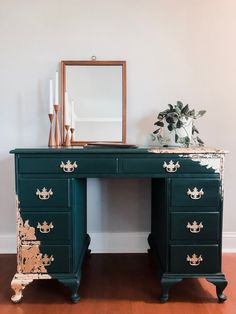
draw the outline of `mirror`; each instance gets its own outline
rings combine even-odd
[[[108,142],[125,143],[126,139],[126,61],[92,61],[61,61],[62,105],[62,119],[63,129],[65,132],[65,125],[69,125],[74,131],[71,145],[79,145],[94,142]],[[65,134],[63,134],[63,141],[65,144]]]

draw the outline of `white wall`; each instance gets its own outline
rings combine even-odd
[[[181,99],[198,109],[207,109],[207,114],[198,124],[201,134],[207,145],[223,147],[231,151],[226,160],[225,185],[225,208],[224,229],[231,247],[235,246],[236,222],[234,190],[235,186],[236,168],[234,163],[236,150],[234,131],[236,108],[236,42],[235,37],[236,21],[235,17],[236,1],[232,0],[62,0],[43,0],[39,1],[25,0],[0,0],[0,104],[1,108],[0,173],[0,252],[14,250],[15,217],[14,175],[13,156],[8,155],[9,150],[16,147],[46,146],[48,137],[48,79],[53,76],[60,60],[83,60],[95,55],[101,60],[114,60],[118,59],[127,61],[127,141],[144,145],[149,142],[149,133],[153,131],[153,126],[157,113],[169,104]],[[134,236],[146,234],[150,228],[150,180],[141,179],[95,180],[89,180],[89,219],[88,230],[98,238],[101,232],[116,232],[118,236],[126,232],[133,232]]]

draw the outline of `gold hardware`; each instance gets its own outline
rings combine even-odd
[[[203,260],[202,256],[200,254],[198,258],[197,255],[194,253],[191,258],[188,254],[186,260],[188,263],[189,261],[190,266],[199,266],[200,264]]]
[[[166,171],[170,173],[176,172],[178,168],[180,168],[179,162],[177,161],[175,165],[174,162],[171,160],[168,164],[165,162],[164,161],[163,168],[165,168]]]
[[[45,220],[41,225],[38,221],[37,229],[38,228],[40,232],[46,234],[44,233],[49,233],[54,227],[52,223],[52,221],[49,225]]]
[[[52,261],[54,261],[54,259],[53,254],[50,258],[47,254],[43,254],[45,255],[42,257],[42,262],[44,266],[50,266]]]
[[[44,187],[41,192],[37,187],[36,195],[39,197],[40,200],[48,200],[53,193],[51,187],[49,191],[46,190],[48,189]]]
[[[76,161],[72,164],[70,160],[69,159],[66,163],[66,165],[62,160],[61,163],[60,168],[62,168],[64,172],[69,173],[73,172],[78,166],[76,162]]]
[[[54,257],[52,256],[50,257],[46,254],[43,255],[40,251],[40,243],[41,242],[38,241],[34,242],[28,242],[27,244],[23,244],[20,249],[21,265],[21,271],[24,273],[47,273],[47,269],[44,267],[50,265],[53,260],[54,262]]]
[[[185,227],[188,228],[191,233],[199,233],[203,227],[203,225],[201,221],[199,224],[195,221],[191,224],[188,222],[187,226]]]
[[[195,186],[192,192],[190,189],[191,188],[188,188],[187,195],[189,195],[191,199],[192,199],[196,200],[201,198],[204,194],[204,192],[202,188],[201,189],[199,192],[198,190]]]

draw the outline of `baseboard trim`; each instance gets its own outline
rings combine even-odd
[[[93,253],[146,253],[149,246],[147,242],[148,232],[128,232],[122,233],[114,232],[103,232],[99,233],[89,233],[91,240],[90,248]],[[16,253],[16,236],[13,234],[7,234],[5,235],[0,235],[0,254],[7,254]],[[236,232],[223,232],[223,253],[232,253],[236,252]]]

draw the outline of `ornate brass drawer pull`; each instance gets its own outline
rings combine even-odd
[[[36,194],[39,198],[41,200],[47,200],[51,197],[50,196],[54,195],[53,194],[51,187],[48,192],[47,190],[48,189],[44,187],[41,192],[39,189],[37,189]]]
[[[66,165],[62,160],[61,163],[60,168],[62,168],[64,172],[69,173],[74,172],[74,171],[78,166],[76,162],[76,160],[73,164],[69,159],[66,163]]]
[[[193,254],[191,258],[188,254],[186,260],[188,263],[189,261],[190,266],[199,266],[200,264],[203,260],[202,256],[200,254],[198,258],[196,254]]]
[[[165,162],[164,161],[163,167],[167,172],[172,173],[176,172],[178,168],[180,168],[179,162],[177,161],[175,165],[174,162],[171,160],[168,164]]]
[[[204,194],[204,192],[202,188],[201,189],[199,192],[198,190],[195,186],[192,192],[190,189],[191,188],[188,188],[187,195],[189,195],[191,199],[192,199],[196,200],[201,198]]]
[[[45,220],[41,225],[38,221],[37,229],[38,228],[41,233],[49,233],[54,227],[52,223],[52,221],[49,225]]]
[[[194,220],[192,224],[189,223],[189,221],[186,227],[187,228],[188,228],[191,233],[199,233],[203,227],[203,225],[201,221],[199,224],[195,221]]]
[[[54,261],[54,259],[53,254],[50,258],[47,254],[44,254],[43,258],[42,256],[42,262],[44,266],[48,266],[51,265],[52,261]]]

